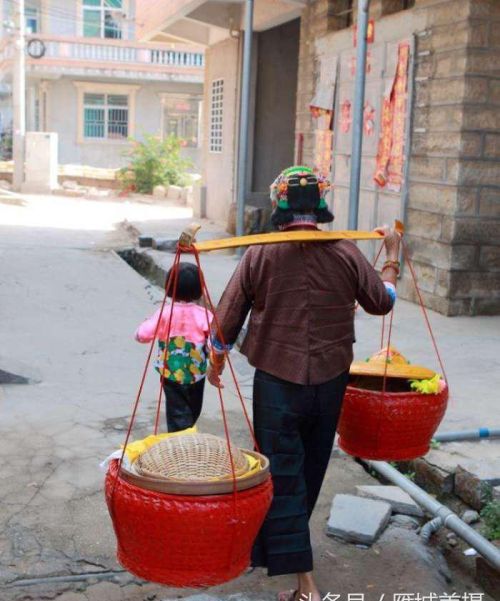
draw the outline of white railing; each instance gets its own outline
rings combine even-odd
[[[141,45],[119,40],[99,41],[80,39],[76,40],[60,38],[56,39],[48,36],[33,36],[33,38],[41,40],[45,48],[44,57],[56,59],[65,59],[69,61],[102,62],[113,62],[120,63],[124,66],[133,64],[140,65],[152,65],[173,67],[202,69],[204,65],[204,56],[202,52],[173,50],[163,47],[157,47],[147,44]]]
[[[166,50],[150,49],[151,57],[151,62],[154,64],[178,66],[191,67],[204,67],[204,55],[201,53]]]

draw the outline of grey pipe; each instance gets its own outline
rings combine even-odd
[[[447,442],[465,440],[473,440],[500,437],[500,429],[489,429],[484,427],[476,430],[471,430],[436,433],[433,438],[436,442]]]
[[[79,574],[75,574],[60,576],[38,577],[14,580],[6,585],[7,588],[34,586],[42,584],[55,584],[73,582],[79,582],[89,580],[108,580],[117,578],[126,573],[125,570],[116,570],[114,571],[90,572]]]
[[[423,540],[425,544],[429,544],[431,536],[440,529],[443,525],[443,521],[441,517],[435,517],[422,526],[420,532],[420,536],[422,540]]]
[[[367,38],[369,7],[370,0],[359,0],[358,5],[357,28],[357,46],[353,114],[350,187],[349,200],[348,228],[352,230],[356,230],[358,226],[358,214],[362,152],[363,122],[366,70]]]
[[[245,29],[244,37],[243,58],[242,78],[241,85],[241,102],[238,157],[237,208],[236,231],[236,236],[242,236],[244,232],[245,202],[247,175],[248,142],[249,134],[250,89],[252,50],[254,0],[246,0]]]
[[[407,493],[426,510],[433,515],[440,518],[444,526],[453,531],[475,549],[496,569],[500,569],[500,550],[469,526],[462,521],[457,515],[448,508],[440,503],[386,462],[376,461],[366,461],[367,465],[378,472],[385,478],[398,486]]]

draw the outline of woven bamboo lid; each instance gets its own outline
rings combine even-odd
[[[180,435],[165,439],[154,445],[139,457],[134,464],[137,472],[141,475],[158,478],[180,481],[204,481],[229,479],[233,477],[231,465],[231,460],[226,440],[210,434],[192,433],[193,434]],[[236,477],[240,476],[249,470],[248,460],[243,452],[231,444],[231,450]]]
[[[437,373],[425,367],[417,365],[411,365],[404,356],[393,347],[389,347],[389,352],[387,355],[387,346],[373,355],[365,361],[356,361],[351,364],[350,371],[350,375],[377,376],[384,377],[384,374],[391,378],[397,378],[417,380],[422,379],[432,379]],[[386,368],[386,360],[387,362],[387,371]]]

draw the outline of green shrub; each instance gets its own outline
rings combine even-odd
[[[491,540],[500,540],[500,501],[491,501],[485,505],[481,512],[481,517],[484,522],[484,530],[483,530],[485,537]]]
[[[140,193],[152,193],[154,187],[158,185],[185,185],[187,181],[186,170],[192,166],[191,161],[181,158],[181,140],[172,134],[163,140],[156,136],[150,134],[145,136],[143,141],[133,141],[133,147],[124,154],[130,159],[129,164],[120,170],[118,176],[123,189],[136,191]]]

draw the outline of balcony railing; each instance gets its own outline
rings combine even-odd
[[[38,66],[45,68],[50,65],[52,70],[58,66],[63,70],[73,67],[101,67],[119,69],[144,71],[159,74],[168,72],[172,74],[199,76],[201,78],[204,65],[204,54],[195,50],[181,50],[173,49],[166,45],[151,44],[147,43],[140,44],[123,40],[105,40],[78,38],[74,39],[42,35],[37,35],[27,38],[33,40],[31,47],[31,54],[44,55],[39,58],[27,57],[30,68],[36,70]],[[13,44],[7,42],[0,47],[0,62],[13,59]]]

